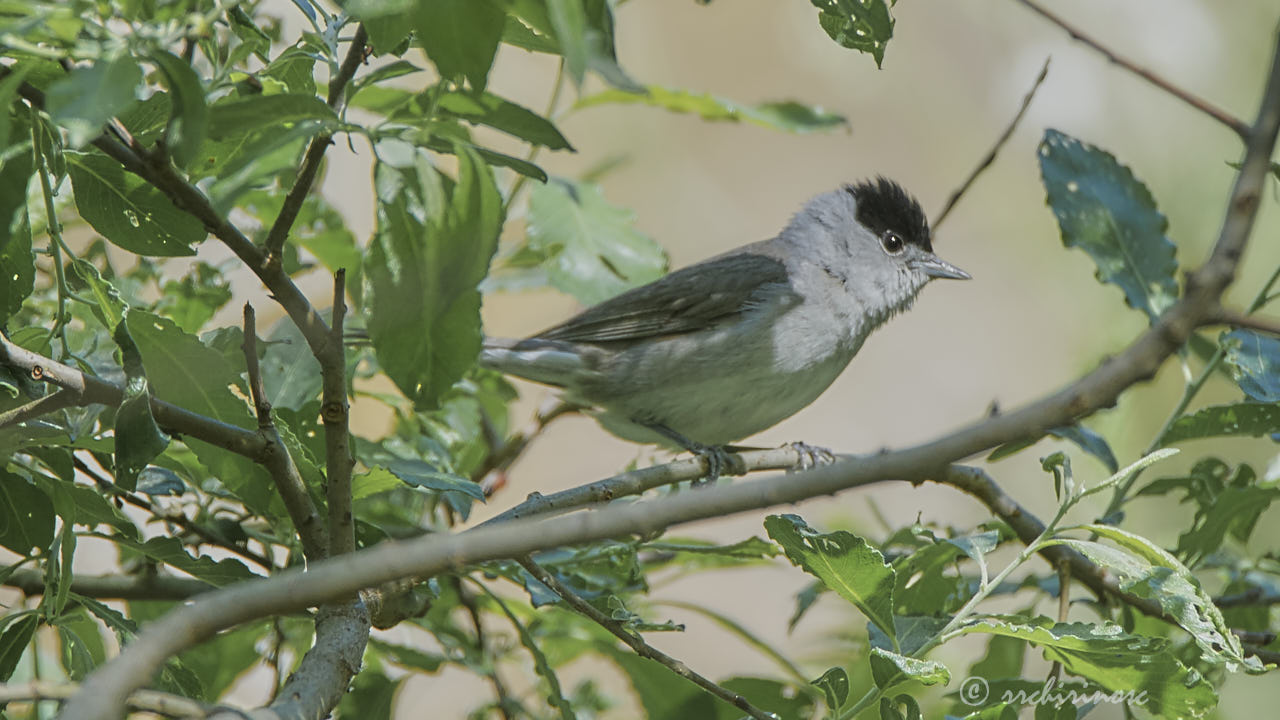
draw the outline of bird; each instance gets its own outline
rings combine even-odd
[[[971,279],[969,274],[934,254],[928,221],[918,201],[898,183],[879,175],[812,197],[775,237],[734,249],[673,272],[590,307],[562,323],[523,339],[485,338],[479,358],[480,365],[563,390],[567,401],[583,406],[610,433],[633,442],[682,448],[706,459],[708,482],[731,464],[730,445],[777,424],[815,401],[845,369],[871,332],[910,307],[922,288],[932,279]],[[804,459],[831,460],[830,452],[794,442]]]

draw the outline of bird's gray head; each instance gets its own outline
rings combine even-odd
[[[876,325],[909,306],[922,287],[933,278],[969,279],[970,275],[933,254],[928,223],[920,204],[898,184],[881,176],[873,181],[864,181],[815,197],[793,219],[780,239],[799,247],[796,255],[817,264],[825,274],[842,283],[849,296]]]

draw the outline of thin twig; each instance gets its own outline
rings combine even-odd
[[[127,698],[126,705],[132,710],[152,713],[166,717],[188,719],[207,717],[211,711],[210,707],[185,697],[152,690],[138,690]],[[12,685],[0,684],[0,706],[9,703],[44,701],[65,701],[74,696],[79,690],[79,685],[67,683],[55,683],[37,681],[29,683]]]
[[[1280,593],[1265,593],[1262,588],[1254,587],[1244,592],[1214,598],[1214,604],[1223,609],[1250,606],[1257,606],[1280,605]]]
[[[516,702],[509,693],[499,673],[496,656],[490,652],[481,614],[475,597],[455,577],[455,585],[460,603],[464,606],[475,630],[476,645],[482,657],[489,659],[489,669],[485,674],[493,686],[498,708],[504,720],[514,720],[514,712]]]
[[[1243,139],[1249,137],[1251,130],[1248,124],[1242,120],[1162,78],[1153,72],[1117,55],[1107,47],[1032,0],[1016,0],[1066,32],[1074,39],[1086,45],[1101,54],[1110,62],[1130,72],[1229,128]]]
[[[1267,665],[1280,665],[1280,651],[1268,650],[1259,646],[1246,644],[1242,646],[1245,656],[1255,656],[1262,662]]]
[[[308,147],[294,183],[285,197],[280,211],[272,225],[263,246],[268,264],[279,264],[282,260],[283,247],[307,196],[313,186],[327,148],[332,144],[333,133],[323,133],[313,138]],[[336,112],[340,111],[345,98],[345,90],[365,57],[367,33],[362,23],[357,29],[345,57],[329,87],[327,104]]]
[[[162,512],[153,501],[142,494],[124,489],[108,478],[100,474],[78,455],[73,454],[73,468],[89,477],[99,488],[148,513],[155,519],[166,524],[176,526],[200,539],[203,543],[225,549],[260,566],[269,573],[274,572],[277,568],[271,558],[233,542],[203,527],[180,512],[172,515]]]
[[[1000,150],[1009,139],[1021,121],[1038,90],[1046,78],[1051,59],[1047,57],[1030,90],[1025,95],[1014,117],[984,157],[964,181],[951,195],[932,223],[932,229],[935,234],[938,228],[981,173],[993,164]]]
[[[186,600],[199,594],[209,592],[217,588],[198,579],[155,574],[127,575],[105,575],[99,576],[76,573],[72,579],[71,592],[85,597],[107,600]],[[18,569],[3,580],[3,585],[19,589],[27,596],[43,595],[45,591],[45,573],[40,570]]]
[[[0,332],[0,363],[22,371],[32,379],[50,384],[70,392],[79,406],[98,404],[118,407],[124,396],[123,388],[16,345]],[[181,435],[188,435],[251,459],[258,460],[265,446],[256,433],[187,410],[152,397],[151,408],[157,422],[164,430]]]
[[[714,696],[734,706],[757,720],[776,720],[776,716],[752,705],[746,698],[719,685],[692,670],[684,663],[652,647],[640,637],[597,609],[566,586],[528,555],[516,558],[517,562],[540,582],[554,592],[571,608],[616,636],[639,656],[656,662],[677,675],[688,680]]]
[[[581,407],[556,398],[553,403],[539,408],[534,417],[526,427],[509,437],[499,446],[486,456],[485,460],[471,475],[472,480],[478,483],[491,473],[506,470],[520,458],[532,441],[542,434],[550,423],[558,418],[581,411]]]
[[[1213,319],[1215,323],[1233,327],[1247,329],[1275,336],[1280,337],[1280,320],[1261,316],[1254,314],[1246,314],[1222,308],[1215,315]]]
[[[15,408],[0,413],[0,429],[14,425],[71,407],[79,404],[75,394],[66,390],[59,390],[50,394]]]
[[[345,355],[343,328],[345,311],[345,269],[340,269],[335,273],[330,338],[329,346],[315,355],[321,367],[322,383],[322,397],[321,414],[325,430],[329,545],[330,555],[336,556],[354,551],[355,545],[351,484],[351,472],[354,463],[350,451],[349,426],[349,406],[347,397]]]
[[[261,463],[268,471],[300,538],[306,558],[313,562],[325,558],[329,552],[329,541],[325,526],[287,446],[278,432],[271,414],[271,406],[267,399],[257,355],[256,315],[252,306],[246,302],[243,311],[243,350],[252,397],[258,422],[258,432],[264,440],[265,448]]]

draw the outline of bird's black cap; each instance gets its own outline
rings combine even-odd
[[[845,190],[856,199],[856,214],[858,221],[878,235],[890,230],[899,234],[904,240],[932,253],[930,233],[927,219],[919,202],[900,185],[893,181],[881,176],[873,180],[869,180],[845,186]]]

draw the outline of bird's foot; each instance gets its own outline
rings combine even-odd
[[[746,473],[746,467],[741,457],[722,446],[710,446],[690,442],[687,449],[706,462],[707,472],[705,477],[693,482],[694,487],[715,482],[722,474],[737,475],[742,475]]]
[[[798,471],[807,470],[815,467],[832,464],[837,460],[837,456],[828,449],[809,445],[803,442],[792,442],[783,445],[796,451],[799,456],[799,465],[787,470],[788,473]]]

